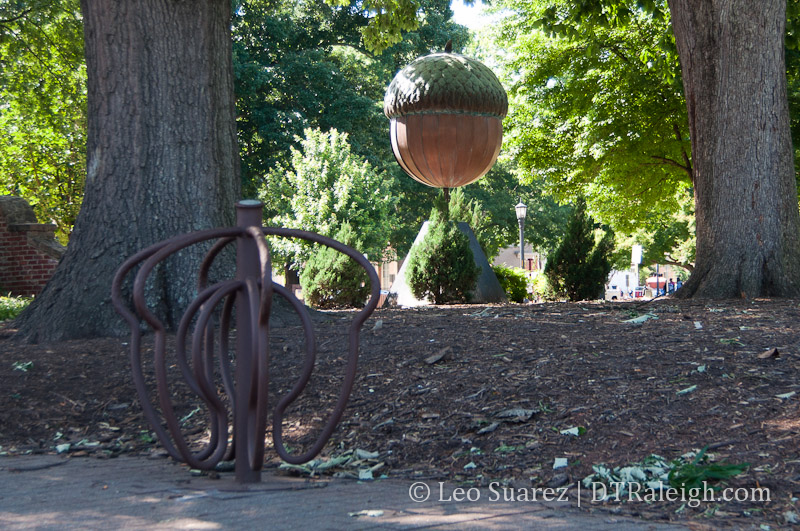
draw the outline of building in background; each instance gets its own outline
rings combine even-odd
[[[526,243],[524,248],[525,264],[524,268],[529,278],[536,272],[542,271],[545,265],[546,259],[540,253],[535,252],[532,245]],[[513,267],[520,268],[519,246],[511,246],[501,249],[492,262],[492,266],[503,265],[509,267]]]

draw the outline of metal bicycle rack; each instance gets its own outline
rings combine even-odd
[[[307,462],[318,454],[331,436],[344,411],[352,389],[356,373],[360,329],[379,303],[380,283],[374,268],[363,255],[336,240],[301,230],[262,227],[261,202],[246,200],[237,203],[237,227],[206,230],[180,235],[153,245],[132,256],[119,267],[112,284],[112,303],[131,328],[130,351],[134,383],[147,420],[170,456],[196,469],[213,470],[221,461],[235,458],[235,480],[241,483],[259,482],[265,454],[264,442],[267,430],[269,382],[269,322],[273,296],[277,294],[288,301],[301,320],[305,336],[306,353],[301,375],[291,390],[278,401],[272,416],[272,433],[275,450],[283,460],[295,464]],[[349,256],[368,272],[372,294],[365,308],[356,315],[349,328],[349,356],[339,397],[318,438],[309,450],[299,455],[290,455],[283,444],[282,423],[285,410],[304,390],[314,368],[317,348],[311,318],[305,306],[287,288],[272,282],[270,254],[265,235],[299,238],[331,247]],[[191,452],[171,402],[166,360],[167,329],[146,305],[144,292],[148,277],[159,263],[180,250],[208,240],[218,240],[205,255],[198,272],[198,294],[185,311],[176,334],[175,355],[183,378],[193,392],[200,397],[208,410],[211,435],[208,443],[198,452]],[[154,368],[159,410],[154,406],[147,388],[142,363],[140,318],[154,331]],[[222,249],[234,242],[236,246],[236,278],[207,285],[210,268]],[[123,301],[123,284],[128,274],[140,263],[131,291],[135,313]],[[232,330],[234,307],[236,336],[235,365],[230,362],[229,335]],[[221,399],[214,382],[215,363],[232,411]],[[233,443],[228,444],[231,410]],[[215,333],[219,333],[219,352],[215,352]]]

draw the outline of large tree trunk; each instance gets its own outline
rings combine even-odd
[[[30,341],[46,341],[122,333],[126,330],[110,304],[110,285],[114,272],[124,259],[153,243],[181,233],[233,224],[239,181],[233,88],[229,0],[82,0],[88,82],[88,131],[86,188],[84,201],[66,254],[47,287],[18,322],[20,333]],[[171,325],[194,295],[197,252],[185,254],[161,269],[148,296]]]
[[[800,291],[800,225],[789,123],[784,54],[785,0],[669,0],[673,29],[680,58],[691,134],[696,210],[697,257],[694,272],[677,296],[718,298],[797,295]]]

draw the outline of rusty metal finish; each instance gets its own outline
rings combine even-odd
[[[269,412],[269,318],[274,293],[286,299],[300,318],[304,331],[306,351],[302,371],[293,388],[279,400],[272,414],[272,432],[275,449],[281,458],[294,465],[308,461],[318,454],[331,436],[345,409],[356,375],[360,328],[378,305],[380,285],[376,272],[366,258],[355,250],[330,238],[302,230],[262,227],[261,204],[252,200],[237,203],[237,227],[206,230],[178,236],[151,246],[131,257],[119,267],[112,284],[112,303],[131,328],[130,346],[133,380],[146,418],[170,456],[196,469],[211,470],[222,461],[235,458],[235,476],[238,483],[260,482]],[[303,454],[291,455],[283,443],[282,423],[286,409],[304,390],[314,369],[317,348],[311,318],[305,306],[287,289],[271,281],[271,260],[266,235],[303,239],[333,248],[349,256],[367,271],[372,287],[368,304],[354,317],[349,330],[349,354],[341,391],[334,407],[315,443]],[[145,289],[148,277],[162,260],[181,250],[211,240],[217,240],[204,257],[198,272],[198,294],[188,307],[179,324],[175,341],[175,357],[183,379],[205,405],[209,419],[210,439],[200,451],[192,451],[180,429],[180,422],[173,408],[167,374],[167,328],[145,304]],[[142,333],[141,320],[154,332],[154,361],[157,407],[148,392],[143,371],[141,347]],[[223,248],[236,242],[237,277],[208,285],[209,270]],[[133,310],[123,301],[123,285],[129,274],[137,266],[132,288]],[[231,362],[228,336],[236,324],[235,366]],[[221,397],[215,377],[215,365],[218,365],[221,387],[230,405],[230,411]]]

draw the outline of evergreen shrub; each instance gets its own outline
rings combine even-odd
[[[596,242],[593,219],[586,212],[586,205],[583,200],[579,200],[569,220],[566,233],[561,243],[554,253],[548,257],[545,273],[554,291],[558,294],[563,294],[571,301],[587,300],[603,298],[605,285],[611,270],[611,255],[614,245],[612,232],[606,231],[600,240]]]
[[[467,302],[475,289],[481,270],[475,263],[468,236],[460,231],[455,222],[449,221],[446,215],[441,214],[434,209],[428,232],[422,241],[411,249],[408,260],[407,275],[407,282],[415,297],[419,299],[427,298],[437,305],[443,304]]]
[[[300,277],[305,302],[311,306],[322,309],[330,309],[348,307],[364,307],[371,290],[368,275],[360,265],[348,256],[327,246],[311,255]],[[344,223],[336,234],[334,239],[356,249],[360,248],[360,242],[349,223]]]

